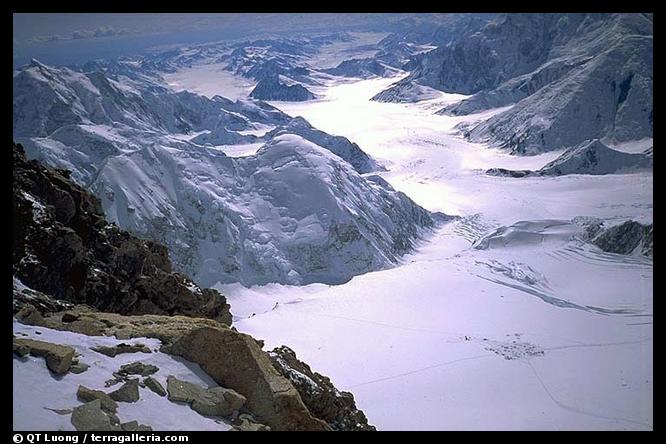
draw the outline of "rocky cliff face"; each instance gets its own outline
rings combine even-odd
[[[416,101],[428,98],[426,94],[415,94],[419,89],[430,87],[444,91],[473,95],[463,101],[446,107],[440,113],[463,115],[498,107],[513,106],[485,121],[472,123],[460,128],[474,142],[486,142],[508,149],[514,154],[527,155],[574,146],[585,140],[597,138],[620,142],[652,137],[653,29],[652,16],[648,14],[531,14],[503,14],[477,32],[472,28],[447,43],[410,61],[410,75],[376,96],[373,100],[388,101]]]
[[[13,267],[15,276],[30,287],[66,301],[81,303],[104,310],[127,314],[181,314],[211,318],[227,324],[231,324],[231,316],[225,298],[215,290],[200,288],[184,275],[174,272],[165,247],[154,242],[142,240],[106,222],[98,199],[71,181],[67,171],[47,169],[35,161],[27,161],[21,145],[13,145]]]
[[[621,254],[638,254],[650,257],[653,257],[653,224],[642,224],[632,220],[628,220],[619,224],[608,226],[601,221],[592,222],[585,226],[584,238],[606,252]]]
[[[103,313],[85,306],[68,304],[19,284],[14,287],[15,318],[22,324],[37,326],[49,336],[54,332],[73,332],[79,334],[62,336],[71,342],[56,344],[25,338],[14,338],[14,354],[19,361],[28,354],[44,356],[51,372],[70,373],[68,381],[78,376],[70,374],[87,370],[91,351],[95,355],[101,353],[109,357],[97,362],[112,367],[117,358],[120,369],[113,373],[113,379],[95,381],[94,375],[99,375],[99,369],[89,370],[85,382],[103,389],[95,391],[79,385],[77,399],[86,403],[60,414],[72,413],[71,421],[78,430],[118,430],[122,427],[114,413],[125,403],[145,399],[144,408],[157,408],[175,402],[202,415],[217,418],[216,422],[233,426],[232,430],[321,431],[338,431],[376,430],[368,422],[363,412],[357,409],[352,394],[338,391],[326,376],[314,372],[289,349],[284,346],[269,353],[262,350],[263,344],[252,337],[211,319],[180,316],[148,315],[125,316],[115,313]],[[219,387],[204,387],[182,380],[160,368],[164,353],[176,356],[198,365]],[[112,347],[84,347],[95,337],[103,337],[107,343],[114,337],[123,341]],[[121,366],[116,354],[139,354],[142,360]],[[159,351],[134,342],[134,338],[159,339]],[[82,421],[79,409],[94,410],[95,417],[104,421]],[[180,424],[176,418],[170,429],[190,429],[192,425]],[[51,384],[63,384],[44,373],[46,388]],[[119,389],[106,394],[107,386],[125,382]],[[143,380],[141,386],[133,375],[145,376],[155,374]],[[297,372],[314,385],[304,386],[305,379],[295,378]],[[163,397],[152,397],[148,403],[149,389]],[[159,381],[166,379],[166,392]]]

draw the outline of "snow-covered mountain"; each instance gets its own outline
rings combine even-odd
[[[335,67],[322,70],[324,72],[337,76],[360,78],[383,77],[394,75],[398,72],[398,70],[373,58],[366,58],[364,59],[353,59],[345,60]]]
[[[271,138],[283,134],[295,134],[315,144],[325,148],[345,160],[355,168],[361,174],[375,171],[381,168],[376,161],[369,156],[356,144],[344,137],[340,136],[333,136],[329,134],[312,127],[308,121],[301,117],[296,117],[286,125],[275,129],[265,135],[266,138]]]
[[[341,283],[360,273],[390,266],[435,222],[431,214],[385,183],[363,177],[358,173],[375,170],[377,166],[359,147],[343,137],[334,137],[311,127],[303,118],[295,119],[260,101],[231,101],[218,96],[212,99],[186,92],[176,93],[151,83],[144,90],[138,80],[111,80],[99,72],[83,73],[64,68],[51,68],[36,62],[14,76],[14,137],[24,145],[29,156],[72,171],[72,177],[92,190],[101,200],[108,219],[125,229],[167,245],[175,265],[203,285],[239,281],[244,284],[279,282],[298,284],[314,282]],[[254,157],[230,158],[212,145],[266,141]],[[275,128],[262,136],[250,134],[266,128]]]
[[[516,154],[531,154],[574,146],[587,139],[602,138],[617,142],[641,139],[652,135],[652,79],[653,75],[652,16],[648,14],[504,14],[478,31],[471,29],[449,43],[426,53],[413,61],[410,75],[374,98],[380,101],[417,101],[426,98],[414,93],[417,87],[430,87],[449,92],[473,94],[470,98],[442,109],[441,113],[460,115],[511,105],[509,109],[479,123],[469,124],[462,128],[465,135],[475,142],[488,142],[505,148]]]
[[[315,98],[314,94],[300,84],[288,84],[280,80],[279,74],[271,74],[263,77],[257,84],[250,94],[250,97],[260,100],[281,101],[290,101],[294,102],[311,100]]]
[[[582,174],[599,175],[630,172],[642,169],[652,169],[653,161],[650,153],[626,153],[612,149],[597,139],[586,141],[567,150],[557,158],[536,171],[522,170],[508,170],[495,168],[488,170],[486,174],[493,175],[515,177],[522,177],[530,175],[551,176],[558,176],[570,174]]]

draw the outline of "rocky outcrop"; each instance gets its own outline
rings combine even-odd
[[[375,427],[369,424],[363,412],[357,408],[352,394],[348,392],[342,392],[336,389],[329,378],[311,370],[308,365],[297,358],[295,352],[286,346],[273,349],[269,354],[273,366],[277,370],[294,385],[308,409],[317,417],[327,422],[333,430],[350,431],[376,431]]]
[[[109,392],[109,397],[115,401],[132,403],[138,401],[140,397],[139,390],[139,379],[131,379],[126,382],[118,389],[110,393]]]
[[[642,224],[631,219],[620,224],[608,227],[604,227],[604,223],[600,222],[589,224],[585,227],[587,240],[601,249],[606,252],[621,254],[638,254],[650,257],[653,257],[653,224]]]
[[[397,74],[398,70],[383,63],[374,58],[366,58],[362,59],[353,59],[342,61],[340,64],[333,68],[322,69],[322,71],[332,75],[339,76],[365,79],[375,77],[386,77]]]
[[[85,403],[90,402],[97,399],[100,401],[102,410],[108,413],[116,413],[118,408],[116,401],[103,391],[90,389],[84,386],[79,385],[77,392],[77,399]]]
[[[158,243],[141,240],[105,221],[99,200],[70,180],[67,171],[47,169],[35,161],[28,161],[20,144],[13,146],[13,273],[24,283],[32,288],[69,302],[82,303],[104,310],[126,314],[180,314],[209,317],[230,325],[231,317],[226,299],[215,290],[201,289],[183,275],[173,272],[166,248]]]
[[[581,174],[598,175],[633,172],[653,168],[653,157],[647,153],[627,153],[615,150],[596,139],[583,142],[567,150],[556,159],[550,162],[537,171],[523,170],[509,170],[498,168],[493,168],[486,171],[488,175],[512,177],[539,176],[558,176],[570,174]]]
[[[313,100],[316,96],[306,88],[299,84],[288,85],[280,81],[279,75],[267,75],[260,80],[250,94],[250,97],[260,100],[273,101],[288,101],[293,102]]]
[[[92,350],[110,357],[114,357],[119,354],[130,353],[151,353],[151,350],[143,344],[128,344],[122,343],[112,347],[106,346],[99,346],[91,348]]]
[[[99,336],[114,336],[119,339],[142,338],[156,338],[162,341],[161,351],[182,357],[200,366],[220,387],[206,388],[169,378],[169,399],[191,403],[193,409],[205,415],[232,417],[236,430],[373,430],[360,410],[356,409],[351,394],[337,391],[325,376],[312,372],[305,364],[297,360],[293,353],[279,352],[289,364],[288,369],[297,369],[317,383],[318,388],[310,393],[298,378],[292,381],[293,373],[286,377],[273,364],[272,357],[261,349],[261,342],[210,319],[179,316],[145,315],[125,316],[113,313],[103,313],[81,305],[65,312],[44,313],[39,324],[48,328]],[[146,387],[162,396],[166,394],[160,383],[148,376],[143,381]],[[146,367],[134,362],[121,368],[126,370],[146,372]],[[121,369],[107,386],[122,381]],[[112,393],[108,397],[125,401]],[[233,419],[238,408],[242,414]],[[338,393],[341,399],[332,399]],[[63,318],[72,321],[63,323]],[[247,400],[240,404],[241,397]]]
[[[122,430],[119,424],[118,418],[113,414],[108,414],[103,411],[100,399],[96,399],[73,409],[71,417],[71,422],[78,431],[118,431]]]
[[[225,417],[236,413],[246,402],[246,398],[242,395],[231,389],[221,387],[205,388],[189,382],[181,381],[170,375],[167,379],[167,385],[168,399],[175,402],[183,402],[189,404],[191,408],[202,415]]]
[[[145,386],[158,395],[162,397],[167,396],[167,392],[164,388],[161,383],[154,378],[149,376],[142,381]]]
[[[13,340],[13,345],[14,353],[20,356],[25,356],[28,354],[38,357],[42,357],[46,360],[46,364],[50,371],[58,375],[64,374],[68,372],[75,354],[75,350],[71,347],[32,339],[19,338]]]
[[[279,374],[272,365],[268,356],[252,337],[225,328],[203,327],[194,329],[180,338],[169,348],[170,352],[196,363],[221,386],[232,388],[247,397],[247,408],[257,415],[261,421],[267,424],[274,430],[305,430],[314,431],[331,429],[326,423],[312,415],[302,401],[298,392],[290,382]]]

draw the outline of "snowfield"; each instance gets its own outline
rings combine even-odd
[[[368,99],[394,82],[395,78],[333,83],[320,92],[323,98],[307,103],[274,103],[286,113],[303,117],[323,131],[348,137],[389,170],[378,174],[427,209],[461,217],[444,225],[395,268],[359,275],[343,285],[310,284],[305,286],[269,285],[246,288],[236,284],[217,286],[229,297],[237,329],[265,340],[267,349],[285,343],[312,366],[326,373],[339,388],[353,392],[359,406],[379,430],[651,430],[653,426],[653,268],[651,258],[606,253],[578,238],[580,227],[571,220],[578,216],[595,216],[611,222],[631,219],[651,224],[653,216],[652,171],[595,176],[575,174],[557,177],[506,178],[484,175],[486,168],[539,169],[563,153],[552,152],[530,157],[515,157],[496,149],[464,141],[454,129],[459,122],[488,117],[500,109],[463,117],[436,115],[432,112],[465,96],[444,94],[415,104],[375,103]]]
[[[53,410],[70,409],[82,405],[76,395],[79,384],[94,390],[109,392],[119,388],[120,384],[106,388],[103,381],[114,378],[113,373],[119,370],[121,365],[138,361],[157,366],[160,370],[152,376],[166,388],[167,375],[206,387],[218,386],[199,366],[186,360],[159,352],[160,340],[150,338],[138,338],[122,341],[112,337],[92,336],[40,327],[24,325],[14,320],[13,331],[16,336],[71,346],[80,354],[79,361],[91,367],[81,374],[68,373],[61,376],[55,376],[47,369],[44,358],[29,356],[23,358],[13,357],[13,430],[52,430],[75,431],[70,414],[59,414]],[[226,431],[232,427],[216,418],[202,416],[185,404],[172,402],[165,397],[161,397],[148,388],[140,388],[140,398],[136,403],[119,402],[117,415],[121,422],[136,420],[142,424],[151,426],[154,430],[199,430]],[[149,354],[139,353],[121,354],[111,358],[90,349],[97,346],[114,346],[124,342],[147,345],[153,352]]]

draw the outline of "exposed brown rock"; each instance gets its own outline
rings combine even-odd
[[[27,346],[31,355],[45,358],[47,367],[55,374],[65,374],[70,368],[75,351],[72,347],[41,341],[23,338],[14,339],[14,349],[20,352],[25,350]]]
[[[334,430],[349,431],[376,431],[375,427],[369,424],[364,413],[356,407],[352,393],[338,391],[328,377],[312,371],[307,364],[297,359],[296,354],[289,347],[283,346],[275,349],[268,353],[275,368],[294,385],[308,409],[317,417],[327,422]]]
[[[295,388],[286,378],[282,377],[272,365],[266,353],[261,350],[255,340],[247,335],[227,329],[210,327],[200,327],[180,337],[170,348],[170,352],[196,363],[221,386],[232,388],[247,398],[247,408],[257,415],[260,420],[268,425],[274,430],[331,430],[326,423],[314,417],[305,406]]]
[[[166,247],[157,243],[140,239],[112,224],[106,222],[99,199],[73,182],[61,171],[46,168],[37,162],[27,160],[21,146],[13,144],[13,273],[27,286],[61,300],[87,305],[106,311],[127,314],[179,314],[212,318],[229,325],[232,321],[226,298],[213,289],[199,289],[185,276],[172,270]]]
[[[128,344],[122,343],[112,347],[106,346],[102,346],[92,347],[91,350],[101,353],[110,357],[114,357],[119,354],[128,353],[151,353],[151,350],[143,344]]]
[[[115,416],[105,413],[101,407],[100,399],[96,399],[73,409],[71,421],[77,431],[120,431],[121,429]]]
[[[167,394],[166,390],[164,388],[161,383],[154,378],[150,376],[147,376],[143,381],[144,385],[152,391],[162,397],[166,396]]]
[[[101,408],[105,411],[111,413],[117,413],[117,404],[109,395],[102,391],[90,389],[84,386],[79,385],[77,392],[77,399],[83,402],[89,402],[99,398],[101,404]]]
[[[139,390],[139,379],[131,379],[126,382],[118,389],[110,393],[109,392],[109,397],[115,401],[132,403],[138,401],[140,397]]]

